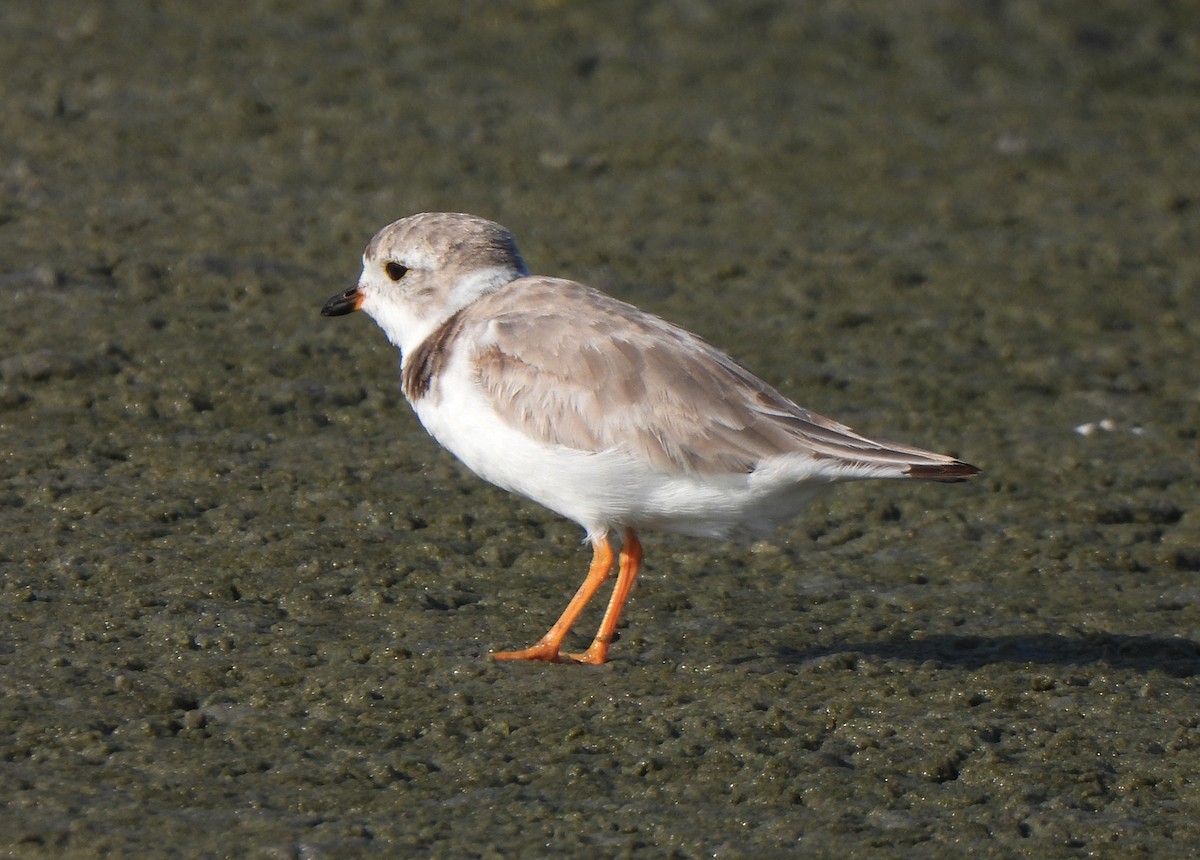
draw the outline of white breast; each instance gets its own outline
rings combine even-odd
[[[516,492],[580,524],[592,538],[623,527],[660,529],[705,537],[725,537],[741,533],[766,534],[777,524],[792,517],[818,489],[816,485],[800,481],[763,481],[761,474],[699,475],[681,472],[663,473],[624,450],[582,451],[544,443],[512,427],[493,410],[487,397],[474,382],[464,350],[455,350],[425,395],[413,403],[416,414],[429,433],[480,477],[504,489]]]

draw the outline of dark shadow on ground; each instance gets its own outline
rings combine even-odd
[[[779,659],[793,664],[851,654],[871,655],[882,659],[921,662],[931,661],[970,668],[977,668],[998,663],[1026,663],[1066,666],[1104,665],[1115,668],[1148,670],[1157,669],[1175,677],[1189,677],[1200,675],[1200,643],[1180,637],[1099,633],[1080,633],[1079,635],[1037,634],[992,637],[976,636],[937,635],[914,639],[851,643],[818,649],[779,649]]]

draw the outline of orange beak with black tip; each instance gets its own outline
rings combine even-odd
[[[360,310],[365,297],[361,290],[356,286],[330,298],[323,306],[321,310],[321,316],[336,316],[345,315]]]

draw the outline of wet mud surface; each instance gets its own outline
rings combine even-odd
[[[447,3],[439,13],[391,3],[7,4],[0,14],[0,297],[0,674],[0,851],[13,857],[706,856],[1185,856],[1200,839],[1200,494],[1198,488],[1200,285],[1200,28],[1187,4],[680,3]],[[509,226],[534,272],[580,278],[702,333],[803,404],[867,432],[954,453],[986,470],[970,485],[859,484],[828,493],[772,541],[746,546],[646,534],[647,565],[607,667],[492,664],[487,652],[531,644],[561,611],[587,566],[577,527],[478,482],[425,436],[398,392],[397,356],[366,318],[320,319],[320,304],[356,277],[362,245],[385,222],[431,208],[476,212]]]

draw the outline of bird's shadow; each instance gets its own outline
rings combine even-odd
[[[868,642],[850,642],[814,649],[779,648],[778,658],[785,663],[804,663],[828,659],[837,655],[860,654],[915,663],[932,662],[975,669],[1002,663],[1078,666],[1095,665],[1144,671],[1159,670],[1173,677],[1192,677],[1200,674],[1200,643],[1181,637],[1086,632],[1077,635],[1041,634],[1002,636],[939,635]]]

